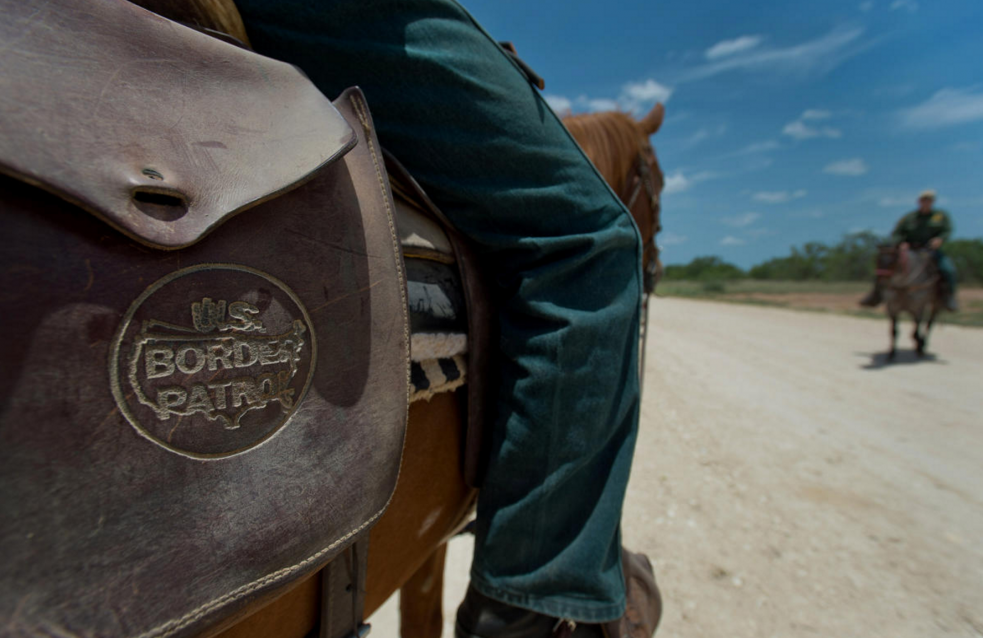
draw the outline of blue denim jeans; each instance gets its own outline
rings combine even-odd
[[[935,258],[940,272],[947,286],[950,295],[956,295],[957,277],[955,266],[951,259],[940,249],[935,251]]]
[[[639,401],[637,373],[641,243],[634,221],[539,95],[500,48],[453,0],[284,0],[241,0],[237,2],[256,51],[297,65],[331,98],[353,84],[365,91],[382,143],[405,164],[460,231],[471,239],[492,278],[500,331],[496,367],[488,377],[497,389],[492,458],[479,501],[472,583],[481,593],[501,601],[549,615],[590,623],[618,618],[624,610],[624,584],[620,559],[620,518],[636,438]]]

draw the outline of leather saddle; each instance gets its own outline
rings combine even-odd
[[[186,28],[122,1],[55,0],[42,5],[1,0],[0,42],[0,213],[5,233],[0,251],[0,308],[4,337],[0,343],[0,545],[0,636],[43,635],[174,637],[216,632],[253,606],[328,564],[366,534],[388,505],[398,474],[408,407],[409,339],[405,275],[385,165],[365,101],[356,88],[330,103],[294,68]]]

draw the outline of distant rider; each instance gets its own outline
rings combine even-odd
[[[934,251],[935,260],[943,279],[943,291],[946,310],[958,311],[956,296],[956,272],[953,263],[941,250],[943,243],[949,239],[953,229],[949,216],[945,211],[934,207],[936,195],[935,190],[926,190],[921,193],[918,200],[918,208],[902,217],[897,224],[892,234],[892,242],[902,249],[915,249],[928,248]],[[862,306],[874,307],[882,302],[882,285],[879,277],[875,282],[874,290],[860,302]]]

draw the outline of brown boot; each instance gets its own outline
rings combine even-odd
[[[877,281],[872,291],[859,302],[860,305],[866,307],[875,307],[882,302],[882,295],[881,284]]]
[[[458,610],[455,634],[456,638],[652,638],[661,617],[661,599],[650,562],[645,555],[632,553],[622,548],[623,568],[626,581],[626,611],[620,619],[599,625],[580,623],[550,617],[516,607],[488,598],[470,586],[464,601]]]
[[[661,596],[655,580],[653,568],[647,556],[640,553],[633,553],[622,547],[622,557],[626,583],[626,612],[620,619],[601,625],[606,638],[651,638],[655,633],[661,617],[662,609]]]

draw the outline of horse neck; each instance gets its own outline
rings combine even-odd
[[[630,180],[630,172],[639,155],[640,147],[637,128],[627,115],[619,113],[601,113],[589,115],[583,115],[565,119],[564,122],[577,142],[605,180],[620,197],[624,197],[626,186]]]
[[[899,262],[899,268],[891,278],[892,286],[898,288],[908,288],[925,283],[934,278],[935,274],[929,268],[932,256],[926,251],[909,251],[905,260]]]

